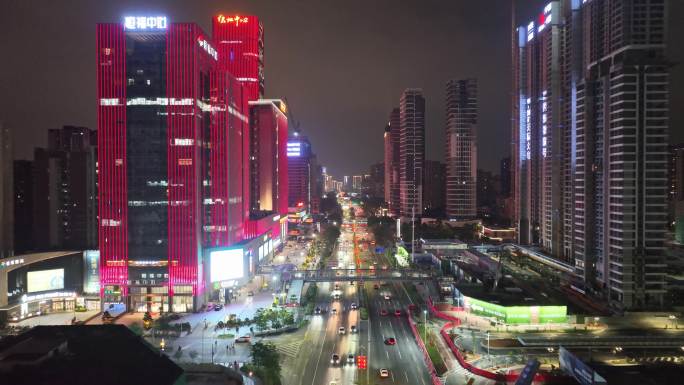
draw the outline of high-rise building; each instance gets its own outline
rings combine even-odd
[[[446,164],[440,161],[426,160],[424,161],[423,184],[423,208],[424,212],[436,215],[443,216],[446,202],[445,200],[446,184]]]
[[[531,21],[527,26],[519,28],[519,68],[517,69],[520,119],[518,124],[525,129],[519,132],[519,163],[518,168],[520,203],[520,242],[524,244],[538,244],[551,256],[571,263],[569,243],[564,243],[564,218],[563,192],[571,188],[570,178],[566,178],[564,165],[570,160],[564,151],[565,134],[569,131],[563,120],[563,108],[562,104],[565,99],[565,76],[566,66],[561,65],[567,58],[563,49],[563,31],[561,23],[561,3],[553,0],[544,9],[539,18],[539,26]]]
[[[445,153],[446,161],[446,214],[450,219],[463,220],[474,219],[477,214],[476,194],[477,180],[477,130],[478,118],[477,81],[473,79],[447,81],[446,89],[446,149]]]
[[[684,143],[670,146],[669,191],[670,214],[671,218],[670,221],[674,223],[674,240],[680,244],[684,244]]]
[[[310,205],[312,214],[316,214],[320,213],[320,201],[324,194],[323,189],[322,165],[320,164],[316,155],[312,154],[310,162]]]
[[[367,194],[373,197],[380,198],[384,198],[384,194],[385,190],[384,186],[385,180],[385,166],[384,162],[371,165],[367,180],[365,181],[367,189],[366,190]]]
[[[574,252],[576,272],[590,288],[600,290],[615,306],[631,308],[662,306],[665,292],[665,273],[664,242],[667,218],[668,92],[669,65],[665,56],[667,9],[666,2],[659,0],[632,1],[628,0],[593,0],[582,4],[573,21],[581,22],[582,36],[581,78],[576,87],[576,169],[575,173]]]
[[[74,250],[97,249],[97,132],[85,127],[65,126],[60,129],[49,129],[48,134],[48,147],[34,149],[33,176],[33,204],[32,237],[33,249],[39,250],[69,249]]]
[[[506,198],[511,195],[511,157],[507,157],[500,160],[500,193],[501,197]]]
[[[154,303],[151,308],[176,311],[191,311],[202,303],[200,296],[205,290],[205,273],[202,253],[203,247],[227,246],[243,240],[244,224],[249,214],[249,167],[244,167],[248,162],[250,138],[247,114],[247,102],[240,83],[226,72],[217,70],[218,54],[210,37],[195,23],[167,23],[166,17],[127,17],[122,24],[97,24],[98,159],[100,276],[103,302],[124,302],[130,290],[130,303],[134,310]],[[144,280],[130,288],[128,265],[142,262],[167,267],[166,271],[155,280]]]
[[[353,175],[352,178],[352,188],[354,191],[358,191],[362,189],[363,183],[363,176],[361,175]]]
[[[0,179],[2,182],[0,189],[0,259],[14,255],[14,247],[13,243],[14,237],[13,223],[14,215],[13,205],[14,199],[12,199],[14,194],[13,187],[13,151],[11,131],[8,126],[4,126],[0,121]]]
[[[287,151],[288,167],[288,184],[289,188],[288,195],[288,201],[289,207],[305,207],[310,210],[311,202],[311,171],[312,161],[311,163],[312,154],[311,145],[307,137],[299,134],[300,135],[288,137]]]
[[[395,108],[390,112],[389,120],[386,126],[384,136],[385,182],[385,199],[388,205],[390,215],[395,216],[400,216],[400,175],[399,171],[400,157],[400,136],[401,132],[400,125],[400,113],[399,108]]]
[[[275,212],[283,217],[287,216],[288,206],[288,160],[287,156],[288,122],[285,112],[287,106],[280,100],[265,100],[249,101],[251,132],[252,137],[250,150],[251,156],[250,168],[251,178],[251,208],[253,212],[258,211]]]
[[[423,189],[423,173],[425,154],[425,100],[421,89],[409,88],[404,90],[400,98],[399,117],[400,128],[399,155],[400,208],[400,215],[406,218],[422,215],[423,201],[422,197]]]
[[[32,241],[33,217],[33,201],[34,197],[33,192],[34,184],[33,173],[33,162],[26,160],[14,160],[14,167],[14,246],[16,254],[23,254],[30,250],[34,249],[35,245]]]
[[[220,68],[229,72],[244,86],[247,99],[252,101],[264,98],[264,28],[258,17],[253,15],[243,16],[230,16],[218,15],[213,20],[213,34],[219,55]]]
[[[550,2],[535,21],[518,28],[512,57],[514,64],[514,92],[517,98],[513,105],[513,186],[516,203],[516,222],[521,243],[540,245],[542,251],[574,268],[578,281],[573,283],[587,292],[604,297],[611,305],[622,308],[652,307],[662,303],[664,291],[664,234],[666,230],[668,82],[667,60],[664,56],[667,12],[665,2],[660,0],[591,0],[587,1],[564,0]]]

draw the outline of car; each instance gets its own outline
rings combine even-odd
[[[338,354],[332,354],[331,360],[331,364],[339,364],[340,362],[340,358]]]
[[[334,300],[340,300],[340,295],[338,294],[334,294],[333,297]]]
[[[350,281],[350,285],[353,286],[355,285],[355,282],[354,281]]]
[[[335,291],[336,290],[339,290],[340,288],[339,284],[336,283],[334,286]]]
[[[354,302],[351,303],[351,308],[352,310],[356,310],[358,309],[358,305]]]
[[[384,299],[387,300],[391,300],[391,296],[388,294],[384,294]]]
[[[381,316],[385,316],[388,315],[388,311],[386,309],[382,309],[381,311],[380,309],[380,314]]]
[[[254,292],[253,291],[249,291],[247,295],[251,297],[255,296],[254,295]]]
[[[381,368],[379,371],[379,376],[382,378],[388,378],[389,376],[389,370],[384,368]]]
[[[219,311],[222,310],[223,306],[224,305],[219,304],[215,306],[213,310],[215,311]]]
[[[346,331],[344,327],[339,327],[338,332],[338,334],[342,335],[346,333]]]
[[[357,328],[356,325],[351,325],[350,328],[350,333],[355,333],[357,332]]]
[[[316,307],[314,310],[314,313],[317,314],[321,314],[321,309],[320,307]]]
[[[378,284],[374,284],[373,287],[374,288],[372,289],[379,290],[379,285]]]
[[[235,340],[236,343],[248,343],[251,341],[251,337],[247,335],[242,336],[238,337]]]
[[[401,316],[402,314],[401,310],[397,309],[396,311],[395,309],[394,315],[397,316]]]
[[[346,363],[349,364],[354,365],[355,361],[355,356],[352,354],[348,354]]]
[[[390,338],[386,338],[384,342],[385,342],[386,345],[396,345],[396,339],[393,337],[388,337]]]
[[[332,308],[331,311],[332,314],[335,315],[337,314],[337,310],[336,308]]]

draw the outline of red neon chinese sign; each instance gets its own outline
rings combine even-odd
[[[222,24],[231,23],[235,23],[236,26],[239,26],[240,23],[245,24],[248,22],[248,17],[240,17],[239,15],[231,16],[225,16],[221,14],[217,16],[217,21]]]
[[[367,360],[366,356],[359,355],[361,356],[357,356],[357,365],[359,369],[366,369],[367,367]]]

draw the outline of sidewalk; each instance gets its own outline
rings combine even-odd
[[[71,325],[71,322],[74,317],[79,321],[84,321],[100,312],[98,311],[88,311],[86,312],[70,312],[52,313],[30,318],[14,323],[10,323],[9,325],[20,327],[32,327],[42,325]]]

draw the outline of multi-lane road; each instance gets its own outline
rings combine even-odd
[[[401,283],[387,282],[365,283],[323,282],[318,284],[316,304],[323,312],[313,316],[306,330],[278,339],[276,343],[283,357],[283,383],[290,385],[341,385],[366,384],[429,385],[430,377],[420,351],[415,342],[406,318],[406,313],[410,300]],[[343,227],[336,253],[329,262],[329,266],[348,266],[353,263],[352,229]],[[367,357],[367,369],[359,369],[355,363],[347,362],[348,355],[353,355],[355,362],[357,356],[362,355]],[[360,320],[360,311],[352,308],[352,303],[366,307],[369,314],[369,320]],[[380,369],[388,369],[388,378],[380,378]],[[388,338],[393,338],[397,343],[393,345],[387,343]],[[340,362],[331,362],[334,354],[339,357]],[[356,333],[350,333],[351,326],[356,326]],[[339,294],[339,299],[335,299],[334,294]],[[396,310],[400,310],[400,315],[395,315]],[[389,300],[385,299],[385,294],[389,295]]]

